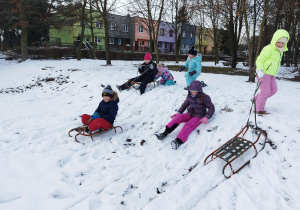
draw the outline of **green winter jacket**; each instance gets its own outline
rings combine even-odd
[[[289,40],[289,35],[287,31],[282,29],[278,29],[274,34],[272,38],[271,43],[263,48],[259,56],[257,57],[256,62],[256,70],[261,69],[263,69],[263,73],[269,75],[276,76],[278,72],[280,65],[283,53],[282,51],[282,53],[277,49],[275,43],[276,45],[277,40],[283,37],[287,37],[287,41],[284,46],[284,52],[288,51],[287,44]]]

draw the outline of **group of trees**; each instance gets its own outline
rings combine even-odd
[[[228,51],[232,57],[232,67],[235,68],[237,63],[237,58],[238,48],[242,41],[246,40],[249,56],[249,81],[254,81],[254,75],[253,71],[256,59],[260,52],[262,47],[270,43],[272,36],[277,29],[284,29],[288,31],[290,35],[290,40],[288,44],[289,51],[286,54],[286,65],[289,66],[290,64],[297,65],[297,60],[299,56],[300,38],[300,2],[293,0],[197,0],[192,12],[199,15],[201,13],[206,15],[206,21],[198,21],[198,25],[202,25],[213,29],[213,35],[215,54],[215,61],[218,62],[218,54],[217,49],[220,48]],[[192,5],[196,1],[191,1]]]
[[[201,45],[203,30],[210,28],[211,33],[206,34],[212,38],[214,45],[215,64],[219,62],[219,49],[223,49],[228,51],[232,57],[232,67],[236,68],[238,48],[242,41],[246,41],[248,47],[249,59],[249,81],[254,81],[253,71],[255,60],[263,46],[269,44],[273,34],[279,28],[286,29],[290,34],[290,40],[288,44],[289,51],[286,55],[286,65],[296,65],[299,53],[300,41],[300,6],[298,1],[292,0],[128,0],[124,6],[131,15],[141,17],[137,20],[142,21],[148,26],[147,31],[150,36],[150,52],[156,52],[156,61],[159,62],[159,52],[157,44],[159,26],[161,21],[166,21],[172,23],[171,27],[175,34],[177,34],[175,44],[177,62],[181,47],[182,33],[182,28],[184,24],[188,24],[200,26],[200,30],[196,32],[199,39],[197,45]],[[105,44],[107,65],[111,64],[109,53],[108,37],[108,15],[118,11],[119,0],[4,0],[0,0],[0,34],[1,42],[9,46],[16,42],[21,48],[21,56],[23,60],[28,59],[27,46],[41,41],[41,38],[46,37],[49,25],[58,28],[80,22],[82,27],[81,40],[84,34],[84,27],[90,27],[92,32],[95,22],[93,15],[96,12],[103,21],[103,25],[105,30]],[[78,61],[81,59],[81,46],[79,45]]]

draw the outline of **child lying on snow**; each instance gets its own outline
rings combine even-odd
[[[186,123],[177,136],[177,138],[171,142],[172,149],[177,149],[182,143],[186,142],[190,133],[195,129],[202,123],[207,124],[209,119],[211,118],[215,111],[215,108],[209,96],[203,93],[202,89],[201,82],[196,80],[197,81],[192,81],[189,87],[189,91],[188,95],[186,99],[180,108],[177,113],[171,116],[172,120],[167,124],[164,132],[159,134],[155,134],[159,140],[163,139],[175,129],[180,123],[185,122]],[[187,113],[181,114],[186,110],[187,108]]]
[[[80,126],[75,129],[78,133],[83,131],[88,133],[99,130],[100,129],[107,129],[111,127],[112,127],[118,111],[118,106],[119,100],[117,92],[116,92],[112,90],[110,85],[109,85],[103,90],[102,95],[103,100],[100,102],[98,107],[94,113],[93,115],[83,114],[81,118],[82,122],[85,125],[81,126]]]
[[[161,79],[159,81],[160,84],[166,85],[168,86],[173,85],[177,82],[174,81],[174,79],[173,75],[169,72],[167,67],[162,66],[162,64],[157,64],[158,73],[155,77],[155,81],[156,80],[161,77]]]

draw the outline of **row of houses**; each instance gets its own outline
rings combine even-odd
[[[150,45],[150,38],[147,25],[145,23],[142,18],[136,17],[131,17],[130,15],[124,16],[112,14],[109,14],[108,19],[108,26],[109,46],[110,50],[117,50],[149,51]],[[182,28],[182,34],[181,53],[186,54],[190,47],[194,45],[200,50],[200,46],[202,54],[207,54],[213,51],[213,42],[210,29],[201,30],[200,27],[185,24]],[[77,45],[80,39],[81,29],[80,23],[69,26],[62,27],[60,30],[50,27],[49,34],[50,41],[64,46],[69,45]],[[158,49],[163,53],[173,53],[175,50],[175,41],[177,36],[174,32],[174,24],[167,22],[160,22],[159,31],[157,41]],[[105,49],[105,33],[103,25],[103,21],[99,18],[95,18],[93,27],[95,48],[103,50]],[[86,27],[83,39],[84,46],[88,48],[92,48],[91,44],[92,42],[92,36],[91,27]],[[157,31],[157,28],[153,29]]]

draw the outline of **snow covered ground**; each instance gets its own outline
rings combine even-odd
[[[133,90],[119,92],[119,110],[115,125],[122,126],[124,131],[117,130],[117,135],[112,131],[95,136],[93,143],[88,137],[79,139],[85,141],[85,145],[74,142],[67,134],[70,129],[80,125],[80,115],[84,113],[92,114],[100,102],[103,86],[121,84],[137,74],[136,67],[139,62],[123,61],[113,61],[111,66],[105,66],[105,61],[81,60],[51,60],[19,62],[0,60],[0,209],[44,210],[63,209],[77,210],[116,209],[222,209],[227,210],[238,209],[276,209],[280,210],[300,209],[300,184],[299,180],[300,168],[300,115],[300,83],[283,80],[277,80],[279,92],[267,102],[266,110],[272,114],[258,117],[258,125],[267,131],[269,139],[274,143],[273,148],[268,144],[249,165],[227,180],[222,173],[223,161],[218,159],[205,166],[203,160],[217,148],[238,133],[246,123],[251,105],[250,100],[257,84],[247,82],[247,77],[204,73],[198,78],[209,85],[203,89],[211,97],[216,109],[215,114],[208,124],[199,126],[190,136],[187,142],[176,151],[171,149],[170,141],[175,139],[182,125],[161,142],[153,134],[163,131],[171,116],[180,106],[186,97],[184,72],[172,72],[177,82],[174,86],[169,87],[148,85],[144,96]],[[292,75],[287,68],[281,68],[280,77]],[[253,140],[256,136],[250,132],[247,138]],[[214,65],[208,61],[202,65]],[[146,141],[143,145],[139,144],[142,140]],[[165,64],[175,64],[173,61]],[[254,121],[253,113],[250,119]]]

